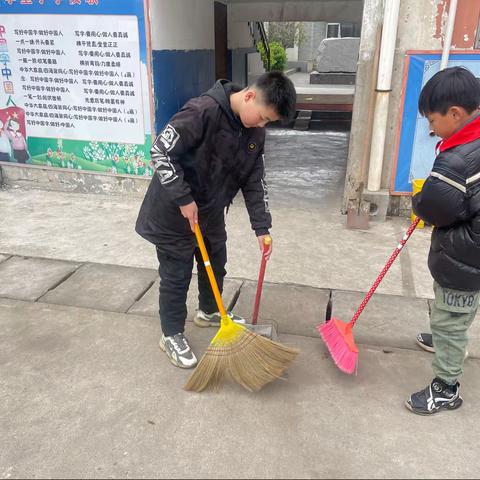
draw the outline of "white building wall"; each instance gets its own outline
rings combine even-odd
[[[152,49],[157,50],[191,50],[214,49],[214,0],[150,0],[151,32]]]

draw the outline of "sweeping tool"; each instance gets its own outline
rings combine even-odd
[[[419,223],[420,219],[418,217],[410,226],[402,239],[395,249],[381,272],[353,316],[350,322],[346,323],[340,320],[333,318],[324,323],[318,325],[317,329],[328,348],[331,355],[337,366],[345,373],[351,374],[357,369],[358,363],[358,349],[355,343],[352,331],[354,325],[380,283]]]
[[[263,324],[259,325],[257,324],[264,279],[267,261],[265,255],[268,251],[271,245],[272,241],[271,237],[265,237],[263,241],[263,248],[256,293],[253,310],[252,319],[252,323],[245,325],[248,329],[258,334],[276,341],[277,333],[274,324]]]
[[[223,304],[218,287],[199,226],[195,223],[195,233],[197,241],[218,308],[221,315],[221,326],[185,386],[185,390],[200,392],[209,388],[219,389],[225,378],[230,378],[251,391],[258,391],[266,384],[280,377],[284,371],[295,358],[298,353],[297,350],[272,341],[248,330],[243,326],[235,323],[228,315]]]

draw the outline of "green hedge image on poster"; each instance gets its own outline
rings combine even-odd
[[[150,154],[151,136],[146,134],[144,145],[128,144],[122,144],[103,142],[28,137],[28,147],[31,158],[27,163],[69,169],[147,176],[153,175],[153,168],[150,161]]]

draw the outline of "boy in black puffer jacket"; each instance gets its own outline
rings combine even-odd
[[[426,415],[460,407],[463,401],[459,394],[458,378],[462,375],[467,342],[467,331],[475,317],[479,302],[480,283],[480,82],[469,70],[459,67],[454,67],[440,71],[427,82],[420,95],[419,112],[428,118],[431,128],[435,134],[443,139],[437,146],[437,155],[430,175],[427,179],[421,192],[413,197],[413,210],[416,215],[434,226],[428,263],[434,281],[435,301],[433,305],[430,320],[435,357],[432,364],[435,378],[425,389],[411,395],[405,406],[415,413]]]
[[[184,330],[187,313],[186,300],[192,273],[194,255],[197,260],[199,300],[199,308],[193,322],[199,326],[220,326],[220,317],[193,232],[195,223],[200,225],[218,285],[222,291],[227,258],[225,221],[224,212],[232,202],[238,191],[242,191],[252,227],[261,249],[271,226],[264,166],[265,125],[269,122],[294,117],[296,101],[295,86],[282,72],[268,72],[259,77],[250,87],[242,89],[225,80],[220,80],[206,93],[190,100],[174,115],[156,140],[151,150],[151,157],[156,170],[142,204],[136,223],[136,232],[156,246],[160,279],[159,311],[163,335],[159,345],[174,365],[183,368],[194,368],[198,361],[184,335]],[[238,323],[246,322],[240,317],[232,314],[232,319]]]

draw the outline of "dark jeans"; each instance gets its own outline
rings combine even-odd
[[[159,262],[160,285],[159,292],[159,311],[162,330],[165,336],[171,336],[184,331],[187,314],[186,299],[192,275],[193,263],[195,257],[198,271],[199,308],[207,313],[212,313],[218,310],[199,249],[193,241],[190,249],[185,247],[185,241],[180,248],[176,249],[173,245],[157,245],[157,255]],[[217,215],[204,219],[200,215],[200,225],[203,231],[205,243],[220,292],[223,290],[223,280],[226,273],[225,266],[227,259],[224,217],[222,211],[221,215]]]

